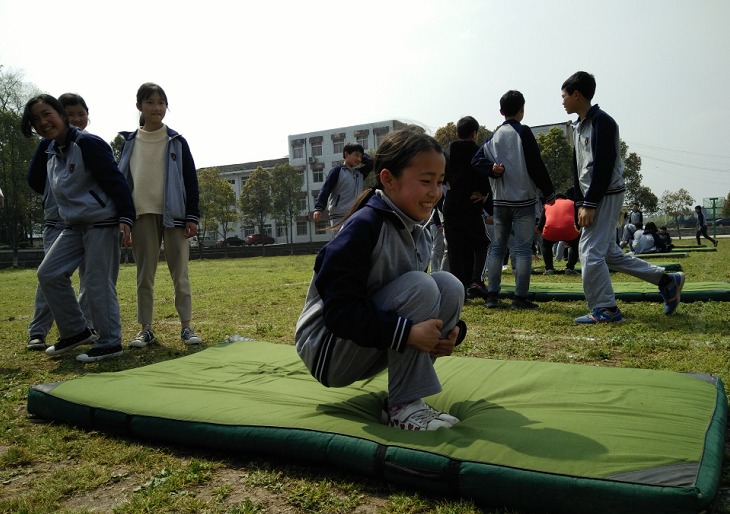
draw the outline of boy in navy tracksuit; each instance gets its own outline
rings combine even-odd
[[[344,147],[343,156],[345,160],[343,164],[338,165],[331,169],[323,186],[318,195],[313,216],[315,222],[319,221],[322,211],[328,209],[332,227],[339,226],[354,201],[363,190],[363,180],[372,171],[373,161],[371,157],[364,153],[362,145],[354,143],[349,143]],[[340,230],[336,227],[335,234]],[[361,163],[365,164],[359,168]]]
[[[594,77],[586,72],[577,72],[565,81],[562,86],[563,104],[568,114],[578,114],[580,118],[574,125],[574,143],[573,164],[575,200],[578,207],[578,224],[582,228],[579,248],[584,292],[591,312],[574,320],[579,324],[591,324],[622,321],[622,315],[617,306],[608,268],[620,271],[657,285],[665,303],[664,314],[672,314],[679,305],[681,291],[685,278],[683,273],[664,274],[664,269],[653,265],[644,260],[625,255],[615,243],[615,224],[624,202],[625,188],[623,178],[624,164],[620,156],[620,144],[618,127],[614,120],[596,105],[591,105],[596,86]]]
[[[40,135],[53,140],[46,151],[48,156],[47,175],[29,177],[29,183],[34,190],[42,194],[47,180],[58,205],[60,215],[66,227],[46,255],[38,271],[39,284],[56,321],[60,336],[59,341],[45,351],[53,356],[62,354],[79,345],[94,341],[94,348],[76,358],[82,362],[91,362],[122,355],[121,324],[116,288],[120,257],[120,231],[124,233],[123,244],[128,245],[131,241],[129,231],[135,217],[135,211],[128,185],[117,167],[110,146],[97,136],[82,132],[68,124],[68,119],[59,101],[49,95],[40,95],[27,102],[21,127],[25,136],[32,136],[31,127]],[[76,299],[70,278],[83,260],[85,264],[86,289],[90,299],[91,317],[98,334],[95,341]]]
[[[695,208],[695,212],[697,216],[697,230],[696,235],[697,245],[699,246],[701,243],[700,237],[701,235],[705,238],[711,241],[716,248],[718,244],[718,241],[709,236],[707,232],[707,223],[704,215],[702,212],[702,207],[698,205]]]
[[[519,91],[508,91],[500,100],[500,111],[505,117],[505,122],[488,138],[472,160],[472,165],[478,170],[489,174],[493,197],[494,237],[488,263],[488,295],[485,306],[495,309],[498,305],[498,294],[501,288],[502,263],[511,231],[514,230],[515,246],[516,280],[515,291],[511,309],[539,309],[538,305],[528,300],[532,258],[532,245],[536,225],[535,206],[538,200],[537,188],[541,189],[548,205],[553,205],[555,196],[552,182],[540,155],[540,150],[529,127],[520,123],[524,116],[524,97]]]
[[[460,280],[469,296],[486,298],[486,288],[484,284],[484,278],[489,240],[481,214],[483,204],[479,201],[475,202],[471,197],[476,191],[486,198],[490,191],[489,178],[486,173],[477,171],[472,165],[471,160],[480,148],[476,143],[479,126],[478,121],[469,115],[457,121],[457,140],[450,143],[445,179],[450,189],[444,200],[444,220],[446,237],[449,248],[449,271]]]

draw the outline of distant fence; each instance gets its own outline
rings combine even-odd
[[[320,242],[285,244],[262,245],[235,247],[221,248],[203,248],[203,259],[242,258],[268,256],[303,255],[315,255],[327,242]],[[22,268],[37,268],[42,261],[44,253],[42,249],[24,249],[18,251],[18,265]],[[0,250],[0,269],[10,268],[13,264],[13,252],[9,250]],[[121,248],[121,263],[135,263],[131,248]],[[200,260],[200,250],[196,248],[191,248],[189,260]],[[165,261],[164,251],[160,251],[160,260]]]

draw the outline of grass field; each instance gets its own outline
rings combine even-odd
[[[295,462],[216,453],[196,448],[158,445],[33,419],[26,414],[25,405],[29,385],[66,380],[82,374],[129,369],[198,352],[235,334],[281,344],[293,344],[294,329],[311,275],[314,256],[191,261],[190,268],[194,305],[194,326],[204,342],[201,348],[187,347],[181,342],[169,277],[164,262],[158,270],[154,329],[159,342],[144,349],[127,349],[120,359],[85,366],[75,361],[82,348],[56,359],[24,350],[36,284],[35,270],[0,270],[0,513],[77,513],[100,512],[129,513],[308,513],[355,512],[467,514],[509,512],[486,510],[469,502],[396,488],[382,482]],[[456,353],[473,357],[528,360],[715,373],[730,385],[730,307],[726,303],[702,302],[681,305],[677,313],[666,318],[659,303],[619,303],[627,322],[612,326],[578,327],[571,320],[587,311],[584,302],[547,302],[536,312],[485,309],[481,301],[468,301],[463,313],[470,332]],[[723,240],[716,253],[695,253],[680,261],[689,281],[730,281],[730,244]],[[134,265],[122,265],[118,283],[124,341],[130,340],[137,331]],[[727,442],[718,513],[730,513],[730,446]],[[533,281],[580,281],[580,277],[532,276]],[[634,281],[631,277],[615,274],[613,281]],[[54,328],[48,339],[52,343],[57,336]]]

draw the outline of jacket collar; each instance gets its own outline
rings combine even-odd
[[[139,129],[131,132],[127,131],[123,131],[118,133],[127,141],[131,141],[135,138]],[[181,135],[175,131],[168,126],[166,126],[168,137],[169,139],[173,139]]]

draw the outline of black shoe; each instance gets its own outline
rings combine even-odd
[[[46,350],[45,336],[41,335],[32,335],[27,342],[26,345],[27,350],[32,350],[37,351]]]
[[[498,308],[499,304],[498,293],[488,293],[485,303],[485,307],[492,309]]]
[[[106,359],[118,357],[123,355],[123,350],[121,344],[113,347],[99,348],[92,348],[87,352],[76,357],[76,360],[82,362],[94,362]]]
[[[530,301],[526,298],[514,296],[510,310],[536,310],[540,308],[538,304]]]
[[[467,289],[467,294],[468,298],[481,298],[486,300],[488,295],[487,287],[482,283],[473,282]]]
[[[96,340],[96,337],[88,327],[83,332],[72,337],[64,339],[59,338],[56,344],[47,348],[46,350],[46,354],[52,356],[60,355],[80,345],[92,342]]]
[[[461,319],[459,319],[456,325],[460,330],[455,342],[455,347],[461,344],[466,336],[467,332],[467,327],[466,322]]]

